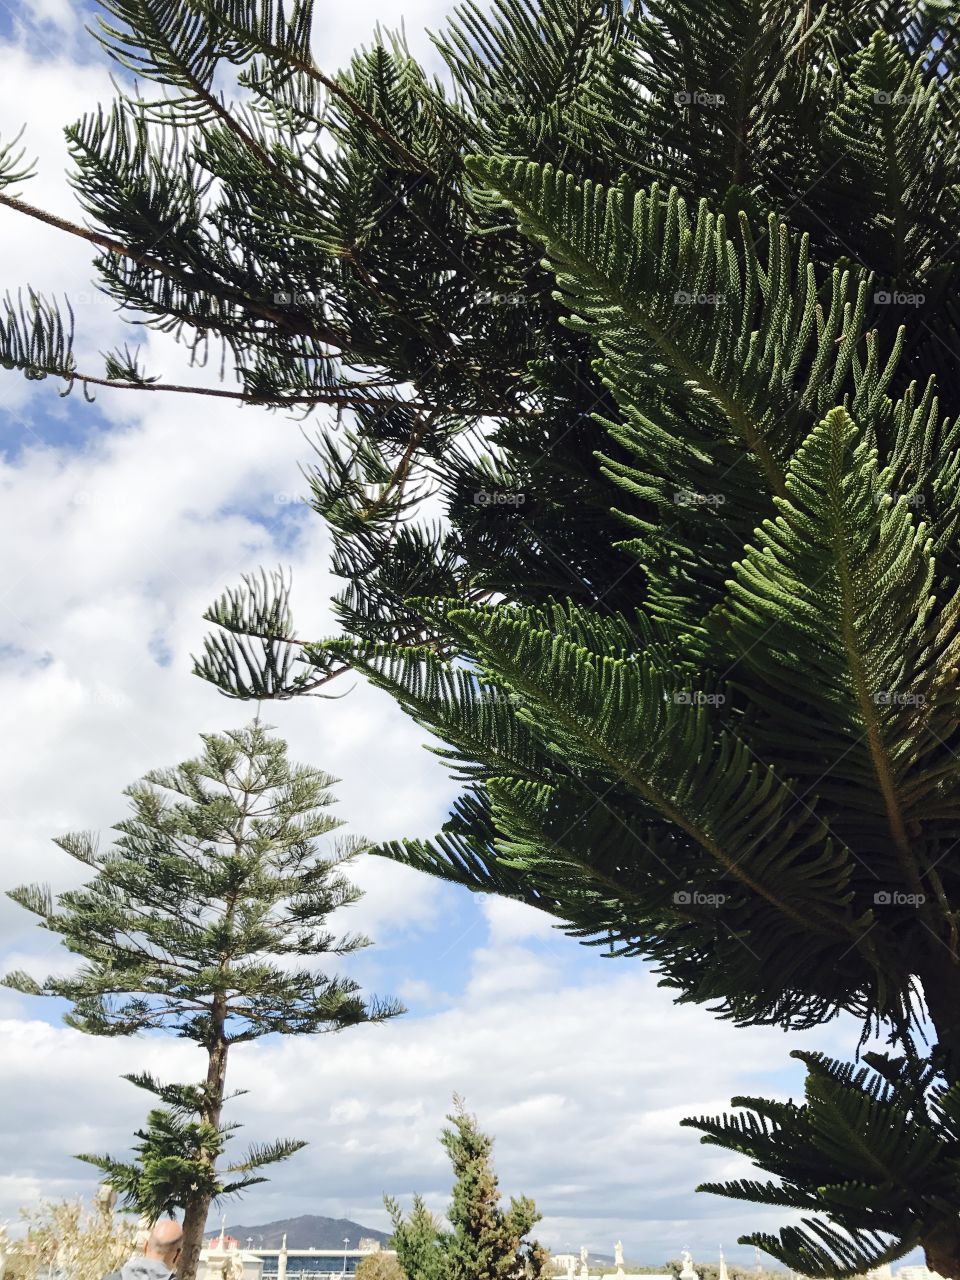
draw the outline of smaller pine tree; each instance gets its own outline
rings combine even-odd
[[[393,1245],[408,1280],[503,1280],[542,1280],[550,1274],[548,1252],[536,1242],[525,1239],[540,1218],[533,1201],[527,1197],[512,1198],[506,1211],[501,1206],[498,1179],[492,1164],[493,1140],[479,1130],[477,1119],[467,1113],[460,1097],[455,1099],[455,1109],[440,1139],[451,1160],[455,1177],[452,1202],[447,1214],[452,1230],[445,1233],[419,1197],[415,1197],[413,1212],[405,1221],[395,1200],[386,1200],[394,1225]]]
[[[72,1006],[64,1021],[89,1034],[112,1036],[164,1029],[199,1045],[206,1057],[206,1078],[198,1085],[162,1085],[142,1074],[133,1082],[159,1095],[164,1105],[150,1114],[134,1166],[103,1157],[82,1157],[100,1166],[132,1207],[152,1217],[178,1206],[184,1209],[180,1280],[195,1277],[209,1207],[216,1197],[251,1184],[253,1170],[290,1156],[304,1144],[283,1140],[253,1146],[241,1162],[221,1170],[217,1163],[231,1129],[222,1122],[228,1058],[234,1047],[270,1034],[310,1035],[388,1019],[402,1010],[394,1000],[364,999],[352,977],[321,974],[315,967],[319,956],[345,956],[368,943],[361,935],[335,936],[327,927],[330,915],[361,896],[343,873],[343,863],[367,846],[354,839],[321,851],[321,842],[342,824],[327,813],[334,779],[318,770],[289,763],[286,746],[256,720],[247,729],[205,736],[202,755],[171,769],[154,771],[127,790],[132,814],[116,825],[114,846],[104,853],[90,834],[67,835],[56,842],[95,874],[83,887],[55,896],[45,886],[27,886],[9,893],[86,962],[68,977],[53,976],[41,984],[22,971],[7,975],[3,983],[25,993],[63,998]]]

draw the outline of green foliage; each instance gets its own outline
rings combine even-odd
[[[753,1202],[774,1203],[809,1212],[829,1213],[830,1225],[809,1216],[775,1236],[759,1232],[746,1239],[793,1267],[799,1259],[812,1274],[820,1274],[838,1266],[862,1269],[865,1258],[878,1267],[925,1240],[934,1214],[942,1214],[947,1222],[960,1168],[958,1089],[937,1082],[940,1066],[934,1059],[914,1063],[885,1054],[865,1054],[865,1065],[857,1069],[817,1054],[794,1052],[807,1068],[806,1102],[779,1104],[753,1098],[735,1098],[732,1105],[745,1109],[734,1116],[683,1122],[704,1131],[703,1141],[742,1153],[761,1169],[780,1177],[779,1184],[762,1184],[748,1178],[725,1184],[707,1184],[701,1188]]]
[[[540,1280],[550,1274],[547,1252],[537,1243],[525,1240],[540,1217],[530,1198],[512,1198],[506,1211],[501,1207],[498,1180],[491,1164],[492,1140],[479,1131],[475,1118],[467,1114],[459,1098],[454,1113],[448,1117],[450,1124],[440,1139],[450,1158],[454,1173],[453,1197],[447,1216],[452,1229],[445,1232],[419,1196],[415,1197],[411,1215],[405,1219],[398,1204],[387,1197],[386,1203],[395,1228],[392,1241],[400,1267],[409,1280]]]
[[[415,1196],[409,1217],[404,1219],[399,1203],[385,1196],[385,1203],[390,1214],[394,1229],[391,1244],[405,1280],[442,1280],[446,1273],[446,1251],[447,1239],[436,1216],[431,1213],[420,1196]]]
[[[109,1156],[79,1155],[80,1159],[101,1168],[106,1182],[120,1194],[123,1204],[151,1222],[188,1206],[200,1192],[212,1203],[241,1192],[268,1179],[255,1173],[259,1168],[288,1158],[307,1145],[303,1141],[283,1140],[252,1149],[239,1160],[220,1167],[219,1162],[227,1142],[239,1126],[232,1124],[215,1126],[207,1119],[212,1103],[207,1085],[162,1085],[146,1072],[123,1077],[157,1096],[163,1103],[148,1113],[146,1128],[138,1131],[134,1162],[117,1161]]]

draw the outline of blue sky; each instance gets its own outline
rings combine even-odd
[[[311,1146],[230,1214],[248,1224],[307,1211],[350,1216],[370,1226],[386,1226],[380,1195],[423,1192],[438,1211],[446,1204],[449,1178],[435,1138],[456,1090],[495,1136],[504,1190],[534,1195],[544,1215],[541,1235],[552,1247],[610,1251],[619,1236],[630,1255],[657,1264],[689,1244],[698,1258],[753,1259],[734,1240],[784,1217],[693,1194],[696,1182],[734,1172],[736,1163],[706,1151],[676,1122],[683,1114],[719,1111],[736,1092],[798,1093],[802,1082],[787,1054],[798,1043],[850,1056],[857,1029],[841,1022],[801,1038],[770,1030],[737,1031],[697,1009],[675,1009],[641,963],[610,960],[561,936],[542,916],[514,903],[482,900],[371,858],[356,869],[367,896],[346,923],[370,931],[379,944],[353,963],[369,988],[403,997],[411,1013],[387,1027],[319,1041],[265,1043],[236,1053],[233,1083],[251,1090],[235,1107],[251,1138],[305,1136]],[[6,555],[0,569],[0,699],[8,718],[6,765],[0,774],[1,888],[40,878],[65,888],[74,872],[50,838],[71,829],[105,829],[124,814],[122,788],[148,769],[193,755],[199,734],[244,722],[250,709],[228,702],[190,675],[190,656],[202,642],[202,609],[243,573],[280,563],[292,566],[301,631],[316,636],[330,630],[326,537],[309,508],[284,500],[304,487],[298,468],[308,454],[297,423],[269,414],[180,397],[103,394],[94,405],[5,373],[0,380],[0,518]],[[187,1079],[200,1068],[189,1046],[159,1038],[144,1042],[96,1041],[63,1028],[53,1006],[0,992],[0,1088],[18,1103],[0,1118],[0,1220],[40,1197],[88,1193],[94,1179],[70,1154],[80,1150],[122,1151],[144,1112],[140,1095],[116,1077],[145,1063],[168,1079]],[[271,706],[268,717],[290,741],[293,754],[340,776],[338,814],[372,839],[433,834],[443,819],[454,788],[418,731],[384,695],[359,684],[346,699]],[[29,124],[25,143],[41,164],[25,198],[53,211],[79,216],[64,174],[61,126],[110,96],[109,69],[68,0],[0,6],[0,140]],[[5,286],[65,289],[76,299],[81,352],[87,357],[132,337],[91,291],[89,254],[62,235],[0,209],[0,258]],[[320,24],[318,58],[336,66],[384,13],[370,0],[332,7]],[[63,957],[22,911],[2,901],[2,967],[57,965]],[[449,8],[440,0],[397,3],[415,51]],[[166,337],[146,337],[147,368],[186,379],[184,354]]]

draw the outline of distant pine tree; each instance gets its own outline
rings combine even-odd
[[[406,1280],[445,1280],[446,1274],[445,1266],[447,1237],[435,1215],[429,1212],[421,1196],[414,1196],[412,1211],[405,1219],[397,1202],[385,1196],[385,1203],[393,1221],[394,1233],[390,1243],[396,1254]]]
[[[181,1206],[185,1211],[181,1280],[193,1280],[211,1200],[260,1182],[255,1170],[288,1157],[305,1145],[297,1140],[254,1145],[244,1158],[223,1168],[218,1163],[231,1128],[221,1122],[230,1049],[269,1034],[309,1035],[387,1019],[402,1011],[394,1001],[364,1001],[353,979],[318,974],[312,962],[319,955],[345,956],[368,943],[361,935],[334,936],[326,927],[328,916],[361,896],[343,874],[343,864],[366,847],[359,839],[345,840],[322,852],[319,843],[342,824],[327,813],[333,779],[318,770],[289,763],[285,744],[256,721],[245,729],[205,737],[203,754],[172,769],[154,771],[127,790],[133,814],[116,825],[113,848],[101,853],[91,834],[68,835],[55,842],[95,873],[83,887],[53,897],[48,888],[30,885],[10,893],[86,963],[68,977],[51,977],[41,984],[22,972],[8,974],[3,983],[27,994],[53,996],[70,1002],[67,1024],[94,1035],[116,1036],[163,1028],[196,1043],[207,1055],[207,1077],[198,1085],[160,1085],[147,1074],[127,1077],[160,1097],[162,1106],[152,1111],[132,1165],[97,1155],[80,1157],[98,1165],[131,1205],[152,1218]]]
[[[546,1274],[547,1253],[535,1242],[526,1242],[526,1238],[540,1218],[533,1201],[527,1197],[512,1198],[506,1211],[501,1207],[498,1179],[492,1164],[493,1140],[479,1130],[476,1119],[468,1114],[458,1098],[455,1111],[449,1118],[452,1126],[444,1131],[441,1140],[451,1160],[455,1176],[452,1202],[447,1215],[453,1230],[447,1254],[449,1280],[520,1280],[527,1277],[537,1280]]]
[[[394,1223],[393,1247],[409,1280],[537,1280],[550,1275],[548,1253],[537,1243],[526,1238],[540,1217],[532,1200],[525,1197],[511,1199],[508,1209],[501,1208],[498,1180],[492,1164],[492,1139],[480,1131],[475,1118],[467,1114],[459,1098],[441,1141],[451,1160],[455,1177],[452,1202],[447,1214],[452,1230],[444,1232],[418,1196],[409,1219],[404,1219],[398,1205],[388,1198],[387,1205]]]

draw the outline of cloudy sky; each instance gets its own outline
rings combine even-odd
[[[329,1038],[241,1047],[234,1055],[231,1083],[251,1091],[234,1109],[251,1139],[303,1136],[311,1145],[230,1214],[247,1224],[314,1211],[386,1227],[381,1196],[421,1191],[438,1211],[448,1201],[448,1170],[435,1139],[456,1090],[497,1139],[497,1164],[505,1191],[533,1195],[544,1215],[540,1235],[551,1247],[607,1251],[621,1237],[630,1256],[658,1264],[688,1245],[699,1259],[753,1257],[734,1243],[739,1235],[783,1217],[693,1193],[695,1183],[735,1169],[676,1123],[684,1114],[721,1111],[734,1093],[797,1094],[801,1082],[786,1055],[801,1044],[852,1055],[857,1030],[840,1022],[807,1037],[731,1029],[701,1010],[677,1009],[637,961],[608,961],[558,934],[547,919],[514,903],[479,899],[371,858],[357,872],[368,895],[350,920],[377,938],[357,969],[370,989],[402,997],[411,1012],[393,1024]],[[0,379],[0,695],[5,753],[0,777],[1,889],[36,878],[66,888],[75,872],[50,838],[71,829],[104,829],[124,814],[121,789],[146,770],[193,755],[198,734],[244,723],[248,712],[190,675],[190,654],[200,647],[203,607],[246,572],[280,563],[293,567],[301,631],[319,636],[329,630],[325,530],[308,508],[285,500],[303,489],[298,467],[308,453],[298,424],[267,413],[183,398],[103,392],[94,406],[6,372]],[[145,1065],[167,1079],[196,1078],[199,1054],[177,1041],[99,1041],[62,1027],[56,1008],[0,992],[0,1219],[15,1220],[19,1205],[92,1191],[92,1172],[71,1158],[77,1150],[122,1152],[143,1116],[143,1095],[116,1077]],[[374,838],[434,833],[453,789],[419,732],[385,697],[359,684],[345,699],[272,706],[268,713],[297,756],[340,776],[338,813],[356,831]],[[1,6],[0,143],[28,124],[25,144],[41,163],[26,198],[56,213],[80,216],[64,175],[63,126],[112,96],[108,67],[72,0],[10,0]],[[3,208],[0,212],[2,285],[65,291],[73,299],[83,351],[94,354],[130,337],[93,286],[86,247]],[[423,29],[441,24],[445,0],[322,1],[318,56],[331,69],[382,20],[404,23],[413,48],[430,56]],[[25,912],[1,899],[0,970],[25,966],[38,973],[63,960]],[[183,354],[155,335],[146,344],[146,367],[169,381],[187,380]]]

